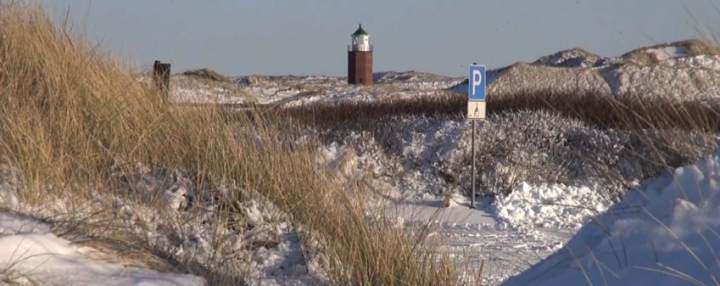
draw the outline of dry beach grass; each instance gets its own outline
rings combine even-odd
[[[565,117],[579,119],[598,128],[631,129],[666,129],[677,128],[685,130],[712,131],[720,130],[720,107],[717,102],[686,101],[673,97],[614,96],[596,93],[561,93],[548,91],[542,92],[515,93],[511,95],[499,97],[490,96],[488,100],[488,111],[490,115],[527,110],[532,111],[543,110],[559,114]],[[375,119],[390,116],[418,115],[427,116],[464,116],[466,105],[466,96],[462,94],[446,91],[430,96],[424,96],[412,99],[393,99],[376,102],[348,102],[290,107],[277,112],[283,117],[287,112],[302,123],[324,126],[329,126],[351,122],[369,122]]]
[[[35,205],[51,204],[55,200],[71,198],[78,205],[93,207],[96,193],[111,193],[119,183],[114,173],[131,173],[138,163],[153,169],[179,169],[191,173],[195,185],[212,197],[216,189],[225,184],[235,184],[264,195],[288,214],[293,222],[303,227],[325,257],[324,269],[331,284],[377,285],[451,285],[457,282],[455,271],[449,262],[421,244],[422,239],[368,218],[363,205],[353,194],[363,194],[361,189],[346,191],[316,165],[316,154],[312,147],[288,147],[273,124],[257,114],[229,116],[213,107],[190,109],[170,106],[153,90],[136,80],[126,68],[71,33],[66,27],[55,27],[40,8],[3,0],[0,7],[0,157],[22,170],[23,184],[20,195],[23,202]],[[114,224],[111,209],[93,209],[86,222],[79,214],[74,225],[85,237],[107,240],[139,250],[151,248]],[[241,282],[242,278],[176,261],[176,267],[206,277],[211,284],[229,284]],[[223,198],[225,206],[246,195],[239,191]]]
[[[465,107],[465,95],[448,92],[429,97],[368,103],[348,103],[254,110],[244,113],[228,112],[211,105],[189,108],[168,104],[152,89],[136,79],[125,67],[72,34],[66,27],[55,27],[39,8],[0,0],[0,158],[21,169],[23,181],[20,195],[24,203],[42,205],[72,198],[80,211],[61,223],[64,234],[104,242],[151,265],[171,264],[168,270],[186,271],[206,277],[211,284],[243,284],[243,277],[221,268],[222,256],[209,266],[178,259],[123,229],[112,211],[101,207],[109,204],[97,203],[97,193],[113,193],[123,184],[116,174],[132,174],[140,164],[151,169],[180,170],[188,173],[204,197],[213,197],[230,228],[235,222],[233,205],[251,192],[261,194],[287,213],[293,223],[303,229],[303,237],[322,253],[322,267],[332,285],[451,285],[460,283],[453,263],[423,243],[426,232],[409,233],[383,220],[369,217],[362,185],[341,185],[317,163],[316,137],[305,144],[290,144],[295,140],[283,131],[305,125],[330,127],[346,124],[372,126],[383,117],[412,115],[462,117]],[[670,98],[616,97],[599,94],[561,94],[547,92],[522,94],[498,98],[490,97],[489,110],[492,115],[528,110],[542,110],[581,120],[598,129],[651,130],[680,130],[714,134],[720,126],[719,106],[711,102],[688,102]],[[645,137],[643,144],[656,153],[648,159],[669,169],[684,162],[666,162],[667,153],[691,153],[706,142],[686,142],[683,133],[665,137]],[[281,127],[278,122],[289,114],[297,121]],[[239,186],[229,195],[218,192],[226,185]],[[619,175],[608,169],[605,175],[613,179]],[[179,219],[167,218],[170,224],[183,224]]]

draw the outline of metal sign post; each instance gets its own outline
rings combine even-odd
[[[476,125],[476,121],[485,119],[486,115],[486,78],[486,67],[473,63],[468,70],[468,110],[467,117],[471,122],[472,126],[471,149],[472,154],[471,173],[472,178],[471,181],[472,185],[471,208],[475,208],[476,204],[476,154],[475,147]]]
[[[471,204],[471,208],[475,208],[476,204],[475,202],[476,192],[476,174],[475,170],[476,162],[475,141],[476,127],[476,120],[471,120],[472,124],[471,150],[472,154],[472,162],[471,166],[472,181],[471,179],[472,187]]]

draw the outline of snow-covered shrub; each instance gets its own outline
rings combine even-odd
[[[476,144],[478,184],[480,192],[487,195],[506,194],[523,183],[536,184],[601,185],[605,196],[610,199],[616,199],[637,181],[655,175],[667,166],[679,166],[711,151],[714,145],[708,136],[700,132],[680,130],[636,129],[604,129],[592,126],[578,119],[568,118],[546,110],[506,112],[490,116],[487,120],[478,123]],[[367,154],[375,154],[364,158],[384,167],[383,172],[403,192],[413,189],[435,195],[455,190],[470,191],[470,124],[460,117],[453,115],[418,115],[383,115],[370,122],[365,120],[335,125],[329,128],[315,127],[325,144],[350,145],[361,158]]]
[[[543,111],[520,111],[491,117],[479,128],[477,138],[477,171],[480,178],[481,190],[490,194],[505,194],[522,182],[535,184],[552,183],[575,185],[602,183],[605,187],[609,198],[615,199],[636,181],[655,175],[669,166],[677,166],[690,162],[711,151],[716,145],[714,139],[700,132],[680,130],[634,130],[600,129],[592,127],[576,119],[567,118]],[[452,173],[461,174],[469,171],[470,159],[469,152],[453,154],[461,157],[449,160],[461,163],[448,165]],[[469,151],[470,133],[467,128],[458,150]]]
[[[476,147],[477,157],[476,166],[480,181],[480,189],[487,194],[506,194],[522,182],[534,184],[549,183],[576,184],[582,179],[592,176],[597,161],[611,165],[618,160],[618,153],[622,150],[623,142],[622,138],[593,129],[577,120],[565,118],[543,111],[536,112],[522,111],[494,116],[482,124],[477,133]],[[468,173],[470,164],[470,132],[467,128],[458,151],[450,161],[458,163],[446,166],[459,174]]]

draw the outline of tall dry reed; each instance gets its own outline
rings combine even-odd
[[[326,258],[325,270],[333,284],[382,285],[452,285],[458,281],[449,262],[422,244],[422,239],[369,218],[364,207],[356,197],[364,192],[360,189],[344,190],[315,163],[317,155],[311,146],[291,146],[272,122],[255,113],[238,115],[225,113],[211,107],[183,108],[170,105],[157,93],[139,81],[123,66],[72,34],[67,27],[56,27],[39,7],[0,0],[0,156],[18,167],[23,172],[25,184],[21,194],[23,201],[34,204],[44,204],[58,196],[71,196],[80,201],[91,199],[92,192],[113,191],[113,173],[129,171],[139,163],[152,168],[177,168],[192,173],[196,184],[212,195],[214,188],[230,182],[264,195],[287,212],[293,221],[307,231]],[[231,197],[240,198],[244,194],[238,193]]]

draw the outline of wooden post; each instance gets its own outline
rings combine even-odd
[[[167,63],[163,63],[156,60],[153,67],[153,79],[155,83],[157,89],[161,91],[164,95],[167,100],[169,98],[170,86],[171,64]]]

